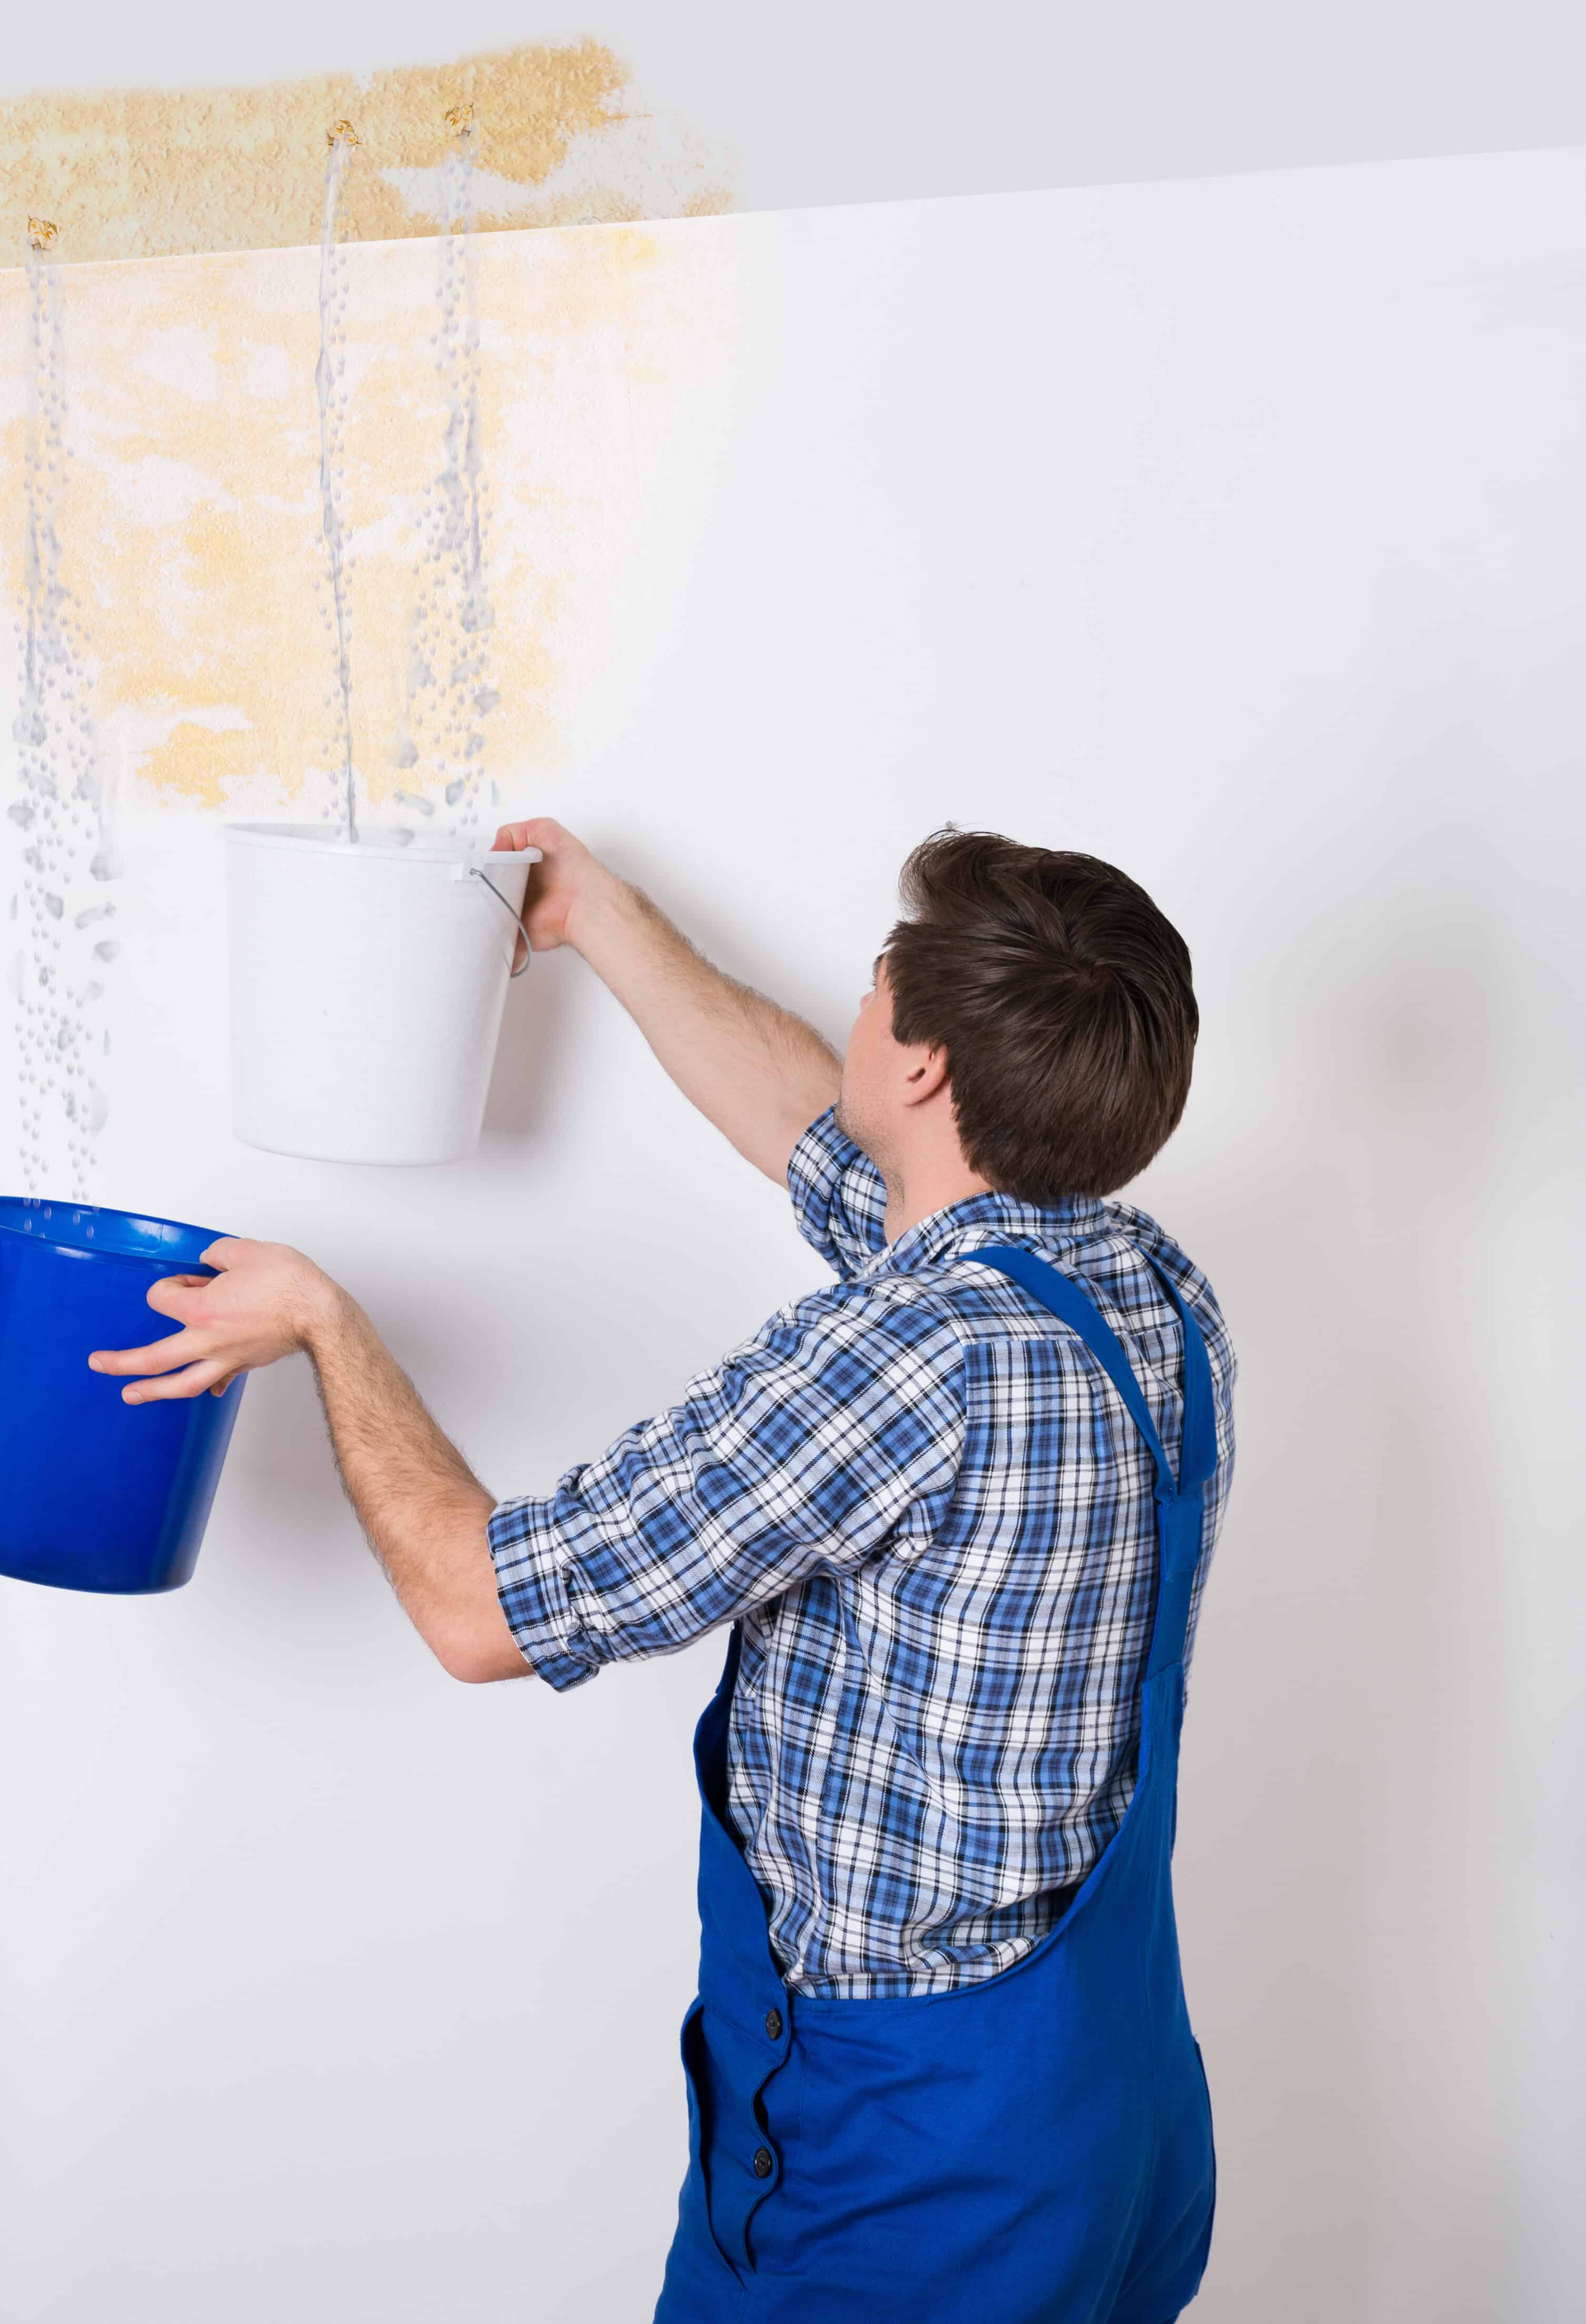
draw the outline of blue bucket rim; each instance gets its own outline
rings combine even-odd
[[[227,1238],[227,1231],[206,1229],[144,1212],[134,1212],[88,1202],[71,1203],[55,1198],[0,1194],[0,1231],[27,1249],[53,1249],[71,1255],[102,1259],[171,1272],[191,1272],[203,1267],[198,1254],[216,1241]],[[163,1250],[131,1250],[98,1237],[73,1239],[55,1231],[55,1218],[61,1214],[91,1217],[95,1222],[114,1222],[169,1230],[182,1240]],[[25,1208],[36,1214],[47,1200],[52,1218],[30,1229],[13,1222],[11,1213]]]

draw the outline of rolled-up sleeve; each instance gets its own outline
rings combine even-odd
[[[604,1663],[670,1653],[814,1574],[849,1568],[882,1551],[902,1554],[934,1536],[954,1489],[965,1435],[962,1343],[947,1316],[894,1280],[833,1287],[782,1310],[752,1339],[689,1385],[678,1405],[623,1434],[599,1460],[568,1470],[551,1496],[503,1500],[487,1528],[502,1606],[525,1661],[558,1691],[583,1683]]]
[[[788,1164],[788,1186],[799,1231],[838,1276],[847,1278],[859,1271],[886,1248],[884,1223],[887,1201],[885,1184],[874,1163],[836,1126],[834,1109],[827,1109],[798,1139]]]

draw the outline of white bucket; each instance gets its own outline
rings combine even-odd
[[[309,825],[239,823],[226,827],[234,1130],[244,1143],[314,1159],[382,1164],[436,1164],[468,1156],[478,1140],[530,865],[539,851],[492,853],[460,843],[367,828],[353,844]]]

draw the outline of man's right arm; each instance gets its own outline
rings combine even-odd
[[[560,825],[547,818],[503,825],[494,844],[501,848],[539,847],[544,860],[531,871],[525,921],[535,950],[573,945],[626,1008],[673,1082],[746,1159],[779,1183],[784,1183],[795,1142],[814,1119],[835,1101],[842,1066],[833,1048],[807,1023],[713,966],[641,890],[616,876]]]

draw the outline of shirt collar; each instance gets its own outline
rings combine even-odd
[[[1050,1204],[1034,1204],[992,1191],[953,1204],[919,1221],[878,1253],[859,1271],[864,1277],[889,1271],[908,1272],[962,1251],[1006,1240],[1035,1241],[1048,1249],[1084,1239],[1114,1206],[1097,1197],[1066,1196]]]

